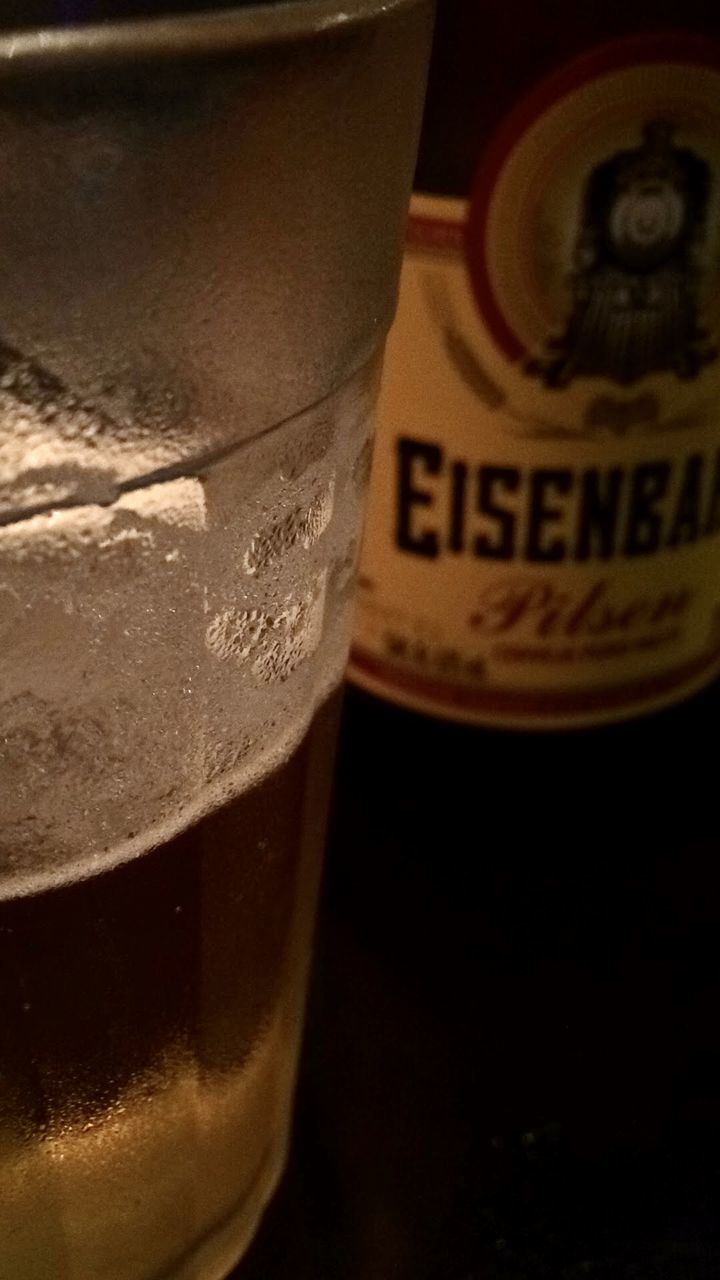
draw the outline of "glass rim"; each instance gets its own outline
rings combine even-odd
[[[227,55],[322,36],[376,21],[397,11],[420,7],[429,0],[278,0],[274,3],[254,3],[224,10],[149,17],[112,20],[69,27],[31,28],[3,33],[0,18],[0,81],[19,72],[70,69],[77,66]]]

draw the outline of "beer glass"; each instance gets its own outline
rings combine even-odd
[[[0,1158],[0,1277],[11,1280],[220,1280],[241,1256],[284,1164],[332,754],[334,707],[346,657],[349,604],[379,360],[393,307],[430,28],[428,5],[402,0],[297,0],[277,6],[0,33]]]

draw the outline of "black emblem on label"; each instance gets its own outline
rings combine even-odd
[[[586,184],[570,282],[572,309],[563,335],[548,341],[543,355],[526,363],[526,372],[540,378],[548,388],[562,388],[578,377],[604,377],[626,387],[650,373],[669,371],[684,379],[692,379],[719,354],[701,320],[701,294],[704,272],[702,255],[712,177],[707,163],[691,149],[674,145],[672,124],[656,119],[644,125],[642,146],[618,153],[594,168]]]

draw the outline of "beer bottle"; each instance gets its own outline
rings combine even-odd
[[[364,1261],[344,1274],[438,1279],[661,1276],[670,1280],[719,1275],[720,1247],[712,1203],[720,1184],[720,843],[715,799],[720,649],[720,15],[706,0],[610,0],[542,5],[441,0],[397,322],[389,347],[359,585],[354,650],[345,713],[328,884],[329,916],[319,973],[328,1065],[344,1085],[330,1125]]]

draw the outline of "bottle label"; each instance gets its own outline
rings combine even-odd
[[[413,197],[397,322],[390,337],[360,576],[351,677],[369,690],[423,711],[481,723],[540,728],[600,723],[666,705],[701,687],[720,672],[720,44],[676,33],[628,39],[596,50],[551,76],[514,110],[483,154],[469,201]]]

